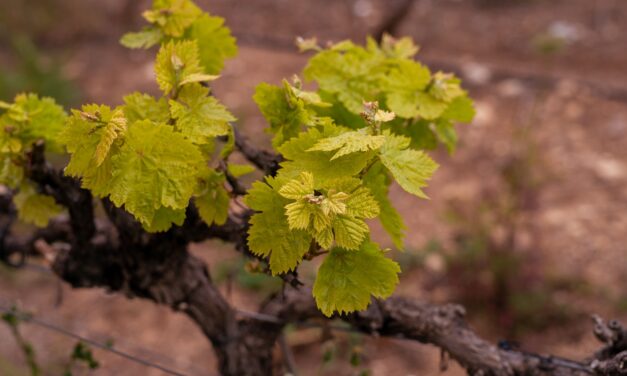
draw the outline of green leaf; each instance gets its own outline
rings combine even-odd
[[[453,75],[441,72],[437,72],[434,76],[428,91],[431,96],[438,100],[449,103],[454,99],[465,94],[460,85],[460,80]]]
[[[350,216],[361,218],[374,218],[378,216],[380,211],[378,203],[368,187],[361,186],[352,190],[342,190],[345,191],[351,192],[346,201],[346,214]]]
[[[441,116],[444,112],[448,106],[447,102],[442,101],[427,93],[421,92],[417,92],[417,115],[425,119],[429,120],[433,120]]]
[[[52,196],[45,195],[37,193],[34,187],[29,184],[22,184],[20,187],[19,193],[13,197],[13,201],[18,212],[18,218],[24,222],[33,224],[39,227],[45,227],[51,218],[61,213],[61,211],[64,209],[57,204]]]
[[[203,221],[209,225],[213,223],[220,225],[224,224],[228,216],[228,212],[230,200],[229,194],[224,187],[225,178],[223,174],[220,174],[212,170],[210,174],[205,180],[205,187],[202,193],[195,198],[195,204]]]
[[[152,224],[157,210],[163,206],[174,210],[185,209],[196,187],[199,175],[204,166],[204,159],[198,149],[169,126],[145,120],[130,125],[119,153],[112,158],[111,201],[118,207],[124,205],[126,210],[135,216],[145,226]]]
[[[233,152],[235,148],[235,141],[234,130],[232,125],[230,125],[229,128],[226,138],[227,138],[223,145],[223,146],[220,152],[220,158],[226,161]]]
[[[301,130],[302,126],[312,126],[318,124],[321,120],[315,113],[314,107],[325,107],[327,104],[323,102],[317,94],[303,91],[291,85],[284,79],[282,88],[264,83],[259,84],[256,88],[253,98],[263,115],[270,125],[269,132],[275,135],[273,139],[273,146],[277,147],[289,140],[298,135]]]
[[[347,129],[331,125],[326,125],[322,131],[316,128],[312,128],[280,146],[278,150],[286,160],[281,164],[284,175],[295,176],[304,171],[311,172],[316,178],[319,183],[323,184],[328,181],[354,176],[361,172],[366,166],[369,160],[374,156],[374,152],[356,153],[348,154],[335,159],[331,160],[335,153],[322,151],[308,151],[323,139],[338,136],[342,133],[347,131]]]
[[[120,137],[126,132],[122,112],[119,108],[112,110],[107,106],[86,105],[80,110],[73,110],[71,115],[60,136],[60,140],[66,145],[67,151],[72,155],[65,169],[65,175],[81,178],[83,187],[91,190],[94,195],[102,197],[108,195],[111,176],[111,156],[119,151]]]
[[[121,108],[116,108],[111,114],[110,118],[103,127],[100,140],[98,144],[94,155],[96,168],[100,166],[108,156],[114,142],[126,132],[127,126],[127,121]]]
[[[124,112],[128,122],[130,124],[140,120],[150,120],[156,123],[168,123],[170,119],[170,114],[167,100],[164,98],[157,99],[147,94],[137,92],[124,96]]]
[[[340,42],[330,49],[320,52],[311,58],[304,71],[305,79],[317,81],[320,89],[330,93],[336,94],[338,98],[345,107],[353,113],[358,114],[362,111],[364,101],[370,101],[375,100],[379,90],[379,81],[384,71],[385,57],[377,51],[370,51],[349,42]]]
[[[186,217],[185,213],[185,209],[173,209],[166,207],[161,207],[156,210],[153,218],[151,222],[144,224],[144,228],[149,232],[162,232],[166,231],[174,224],[178,226],[182,225]]]
[[[471,99],[464,95],[454,98],[442,115],[443,118],[451,120],[458,121],[464,123],[471,123],[476,113]]]
[[[446,146],[449,153],[454,153],[458,139],[458,137],[453,124],[449,121],[444,119],[439,119],[435,124],[434,129],[435,133],[440,141]]]
[[[160,28],[164,34],[173,37],[178,37],[182,36],[184,32],[203,12],[190,0],[154,0],[152,9],[144,12],[143,16],[147,21]]]
[[[177,100],[169,100],[170,108],[172,116],[176,121],[176,129],[192,142],[196,144],[206,144],[209,140],[222,135],[227,135],[230,131],[230,127],[229,122],[236,120],[225,107],[221,104],[213,97],[209,96],[209,90],[201,85],[196,84],[184,86],[180,92]]]
[[[279,189],[279,193],[284,197],[290,199],[297,200],[305,196],[313,193],[314,189],[314,179],[313,175],[309,172],[302,172],[298,179],[291,180],[285,184]]]
[[[151,27],[145,27],[142,31],[136,32],[131,32],[124,34],[120,40],[120,43],[124,46],[128,48],[135,49],[147,49],[151,47],[160,43],[164,36],[162,32],[159,28]]]
[[[338,136],[322,139],[316,143],[313,147],[306,151],[336,151],[330,160],[334,160],[345,155],[357,152],[366,152],[372,150],[378,150],[385,141],[385,137],[380,135],[371,135],[367,133],[368,129],[365,128],[357,131],[350,131],[342,133]]]
[[[4,185],[12,189],[17,188],[22,181],[24,177],[24,171],[23,167],[14,160],[11,155],[4,154],[0,154],[0,184]]]
[[[345,215],[338,215],[333,222],[333,229],[337,246],[349,250],[354,250],[359,248],[359,247],[366,238],[369,232],[369,227],[363,220]]]
[[[408,192],[422,198],[427,198],[421,188],[427,186],[426,181],[431,178],[438,166],[428,155],[421,151],[409,149],[410,139],[403,136],[399,136],[388,133],[386,137],[386,141],[381,148],[380,159],[383,164],[392,174],[401,187]]]
[[[14,103],[9,108],[6,114],[1,117],[5,133],[8,126],[12,129],[12,136],[21,140],[24,144],[29,145],[38,140],[42,139],[46,142],[46,146],[48,150],[61,153],[62,149],[59,140],[59,135],[63,128],[67,115],[61,106],[57,105],[55,101],[51,98],[45,97],[41,98],[34,94],[20,94],[15,97]]]
[[[314,228],[321,231],[331,225],[331,219],[328,215],[324,215],[320,207],[314,204],[301,199],[286,205],[285,208],[285,213],[288,220],[289,228],[293,230],[308,230],[313,217]]]
[[[263,115],[270,125],[269,131],[275,135],[272,142],[273,146],[277,147],[281,145],[286,141],[298,135],[301,129],[303,122],[302,108],[296,107],[292,108],[287,101],[282,88],[261,82],[256,88],[253,98]]]
[[[370,192],[373,196],[378,204],[380,211],[378,218],[383,227],[390,236],[394,244],[397,248],[402,250],[404,247],[403,240],[406,227],[401,216],[393,206],[388,196],[389,186],[391,182],[381,163],[377,162],[368,171],[364,177],[364,185],[369,188]]]
[[[312,238],[306,231],[298,230],[291,230],[288,225],[284,207],[288,204],[289,200],[282,197],[272,186],[279,186],[277,179],[267,178],[268,184],[261,182],[254,183],[246,198],[247,205],[258,212],[252,216],[248,233],[248,244],[252,252],[260,256],[268,257],[270,269],[273,275],[284,273],[295,268],[301,261],[303,257],[309,250]]]
[[[187,30],[185,35],[187,39],[192,39],[198,42],[200,62],[206,72],[210,74],[217,74],[223,69],[225,60],[233,57],[237,55],[237,47],[235,38],[232,36],[230,31],[224,24],[224,18],[204,14],[196,19],[189,29]]]
[[[423,119],[419,119],[411,122],[404,131],[404,134],[411,139],[410,147],[414,149],[423,150],[429,150],[436,149],[438,145],[438,140],[433,129],[434,127],[431,121]]]
[[[207,82],[215,80],[220,77],[217,75],[212,75],[200,73],[189,74],[183,81],[181,81],[179,85],[181,86],[192,83],[200,83]]]
[[[407,60],[399,60],[395,69],[394,67],[384,81],[386,92],[386,101],[389,108],[397,115],[404,118],[412,118],[420,115],[419,102],[420,98],[419,94],[424,91],[430,81],[431,77],[430,71],[427,68],[416,62]]]
[[[371,301],[371,296],[382,299],[390,296],[398,283],[398,275],[400,268],[397,263],[387,258],[376,243],[365,242],[358,251],[348,251],[337,248],[333,249],[319,268],[313,288],[313,293],[318,307],[326,316],[330,316],[335,312],[342,314],[366,309]]]
[[[387,56],[398,59],[412,59],[417,53],[419,49],[410,37],[405,37],[398,39],[396,39],[387,34],[384,34],[381,45],[381,49]]]
[[[238,178],[242,176],[247,175],[255,171],[257,169],[253,166],[248,164],[238,164],[230,163],[226,166],[228,171],[233,177]]]
[[[204,73],[200,65],[198,54],[198,46],[196,41],[187,40],[178,42],[172,41],[162,46],[157,55],[155,69],[157,81],[162,91],[167,94],[182,85],[185,80],[200,74]]]

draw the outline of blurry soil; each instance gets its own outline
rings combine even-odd
[[[627,257],[627,3],[620,0],[521,0],[517,1],[421,0],[413,3],[397,34],[413,36],[422,49],[418,57],[433,68],[453,69],[465,79],[476,102],[477,115],[473,125],[459,127],[461,142],[455,155],[439,150],[432,154],[441,166],[427,190],[431,200],[416,200],[394,186],[392,194],[409,227],[406,254],[419,259],[426,244],[435,239],[446,249],[453,248],[455,231],[443,217],[454,200],[472,208],[473,202],[502,189],[501,171],[507,162],[525,152],[522,142],[533,146],[533,168],[542,181],[533,192],[533,204],[519,215],[525,225],[516,236],[517,251],[551,281],[579,281],[559,289],[550,299],[573,308],[574,318],[563,326],[558,321],[540,331],[527,330],[516,339],[525,349],[581,358],[597,348],[587,316],[594,313],[627,321]],[[213,91],[239,118],[238,126],[261,145],[269,145],[262,118],[251,99],[255,85],[262,81],[274,83],[301,71],[307,58],[288,46],[294,36],[318,36],[321,41],[349,38],[362,41],[401,1],[313,1],[259,0],[242,3],[228,0],[201,1],[203,8],[224,17],[242,43],[238,57],[229,62]],[[69,329],[102,341],[113,340],[116,347],[188,375],[212,375],[216,363],[209,344],[190,320],[165,308],[96,290],[73,290],[56,282],[51,275],[32,270],[11,271],[0,268],[0,299],[19,302],[37,315]],[[157,94],[151,62],[154,52],[128,51],[116,43],[121,33],[141,27],[138,15],[145,1],[65,1],[68,18],[61,24],[45,8],[39,22],[4,24],[9,28],[30,27],[43,50],[64,60],[64,73],[79,84],[86,102],[118,104],[124,94],[137,90]],[[436,348],[407,341],[360,338],[339,333],[333,361],[321,363],[330,343],[319,345],[323,334],[314,329],[291,332],[287,340],[294,348],[300,375],[352,375],[368,368],[372,375],[439,375],[440,353]],[[397,294],[438,302],[449,302],[455,295],[454,277],[447,275],[443,254],[436,254],[404,272]],[[50,368],[46,374],[59,374],[74,342],[31,325],[24,325],[24,336],[34,343],[40,362]],[[93,375],[162,375],[161,371],[149,369],[98,349],[94,352],[102,366]],[[0,325],[0,374],[25,375],[22,358],[6,328]],[[207,260],[216,273],[222,264],[239,257],[225,245],[213,242],[193,246],[193,251]],[[469,311],[469,321],[483,336],[496,341],[507,335],[506,329],[488,317]],[[239,307],[253,310],[261,299],[258,294],[235,286],[228,296]],[[359,367],[349,366],[350,348],[361,350],[363,361]],[[0,46],[0,63],[12,64],[10,52]],[[457,365],[451,363],[446,375],[464,374]],[[387,238],[377,229],[375,237],[387,246]],[[18,6],[13,16],[20,16]]]

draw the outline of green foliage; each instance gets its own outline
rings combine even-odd
[[[53,99],[45,97],[41,98],[34,94],[20,94],[15,97],[13,104],[5,103],[0,109],[4,109],[6,112],[0,116],[0,123],[3,127],[1,131],[2,147],[2,151],[19,152],[29,148],[32,143],[38,140],[44,140],[48,146],[48,149],[54,151],[60,151],[60,147],[58,139],[58,135],[63,126],[66,116],[63,110]]]
[[[19,193],[14,196],[14,201],[18,214],[18,218],[25,222],[34,224],[41,227],[46,226],[51,218],[61,212],[62,208],[58,206],[52,197],[37,193],[36,188],[26,180],[29,166],[29,154],[32,150],[32,144],[40,140],[45,141],[51,151],[57,152],[62,150],[59,135],[67,116],[63,109],[50,98],[41,98],[33,94],[21,94],[16,96],[13,103],[0,102],[0,111],[5,111],[0,117],[0,183],[12,189],[19,189]]]
[[[195,204],[199,211],[200,216],[206,223],[210,225],[213,223],[220,225],[225,224],[228,214],[230,198],[228,193],[224,187],[225,179],[224,175],[211,170],[211,172],[205,180],[201,192],[195,199]]]
[[[122,116],[123,112],[119,107],[113,110],[107,106],[91,105],[86,105],[80,110],[72,110],[72,114],[60,136],[61,141],[66,145],[67,151],[72,155],[64,173],[70,176],[82,178],[82,186],[91,190],[97,196],[103,197],[108,194],[112,172],[112,155],[117,153],[122,143],[121,135],[125,132],[126,122]],[[113,139],[107,135],[107,130],[116,129]],[[109,145],[105,149],[103,145]]]
[[[203,12],[190,0],[154,0],[152,8],[143,13],[144,18],[149,22],[151,26],[144,27],[141,31],[128,33],[121,38],[120,43],[129,48],[140,48],[145,49],[150,48],[158,44],[170,41],[195,41],[199,49],[198,59],[204,73],[211,74],[217,74],[222,70],[226,59],[234,57],[237,53],[237,48],[235,39],[228,28],[224,26],[224,18],[213,16]]]
[[[421,188],[427,185],[426,181],[432,176],[438,166],[428,155],[421,151],[414,150],[409,148],[410,138],[388,134],[385,143],[381,148],[380,159],[382,163],[389,171],[403,189],[410,193],[422,198],[427,198]]]
[[[405,190],[421,198],[427,198],[423,190],[438,166],[422,149],[434,147],[438,139],[452,151],[456,142],[454,121],[471,121],[474,111],[471,104],[455,77],[438,72],[434,74],[411,58],[418,50],[408,38],[397,41],[387,38],[380,47],[370,39],[366,49],[345,41],[324,50],[309,42],[307,47],[318,51],[304,71],[305,78],[318,82],[318,93],[307,93],[308,101],[299,94],[304,93],[298,81],[291,85],[285,81],[282,88],[261,83],[256,89],[255,100],[270,125],[269,131],[274,135],[273,144],[284,158],[277,177],[262,189],[252,189],[247,197],[249,205],[272,196],[273,207],[251,206],[259,212],[253,216],[249,245],[253,252],[263,255],[288,254],[283,243],[288,235],[273,238],[260,227],[269,223],[261,220],[272,217],[281,227],[281,234],[299,235],[302,242],[297,255],[292,254],[290,268],[305,255],[316,254],[317,249],[332,249],[318,275],[319,279],[327,273],[328,281],[337,281],[342,287],[352,283],[341,278],[347,274],[334,267],[336,259],[347,259],[356,268],[354,278],[358,280],[366,270],[360,270],[361,260],[373,255],[369,240],[370,229],[364,219],[378,218],[396,246],[402,248],[405,225],[388,197],[389,186],[394,180]],[[363,308],[368,304],[371,295],[386,295],[374,288],[366,288],[362,295],[355,295],[353,286],[332,295],[317,281],[317,304],[328,316],[334,311],[347,312]],[[383,266],[393,262],[377,252]],[[283,272],[275,270],[270,259],[272,273]],[[414,124],[421,124],[420,133]]]
[[[398,275],[400,268],[397,263],[387,258],[376,243],[365,242],[358,251],[348,251],[335,247],[319,268],[314,286],[313,293],[319,308],[327,316],[331,316],[333,312],[346,313],[365,309],[370,302],[372,296],[376,298],[385,298],[391,295],[398,283]]]
[[[306,90],[297,76],[276,86],[264,83],[257,86],[253,98],[268,123],[273,145],[282,158],[278,172],[252,184],[244,200],[253,212],[249,222],[247,243],[251,252],[267,261],[270,273],[276,275],[295,270],[301,262],[326,254],[313,288],[317,304],[326,316],[365,308],[372,297],[389,297],[398,281],[399,266],[371,241],[368,219],[378,219],[397,247],[402,249],[405,226],[388,195],[390,185],[395,182],[408,192],[425,199],[424,189],[438,165],[424,152],[442,142],[451,152],[456,144],[455,122],[470,122],[475,112],[457,77],[440,72],[434,73],[413,59],[418,49],[409,38],[396,40],[386,36],[380,45],[370,38],[364,48],[346,40],[322,50],[314,40],[301,41],[301,49],[316,52],[302,74],[318,85],[315,91]],[[119,107],[91,104],[72,111],[69,117],[51,100],[31,95],[19,95],[12,104],[0,102],[0,182],[20,191],[14,198],[21,218],[42,226],[60,210],[53,198],[39,194],[35,185],[28,181],[27,158],[33,142],[43,139],[51,151],[62,152],[64,147],[71,156],[64,174],[81,179],[82,187],[131,213],[149,232],[164,231],[184,223],[188,206],[193,203],[205,224],[220,226],[228,220],[232,197],[240,194],[232,179],[253,172],[252,166],[230,164],[228,159],[235,147],[234,116],[212,94],[211,85],[227,59],[236,53],[235,41],[221,18],[204,13],[190,0],[153,0],[152,8],[143,14],[149,25],[139,32],[126,34],[120,42],[131,48],[148,48],[159,44],[154,73],[163,95],[156,97],[137,92],[127,95]]]
[[[80,341],[79,340],[74,347],[70,356],[70,361],[66,368],[63,376],[73,376],[72,370],[76,363],[83,363],[89,370],[93,370],[97,369],[100,365],[98,361],[94,357],[93,353],[90,347],[86,344]]]
[[[28,183],[24,183],[20,187],[19,193],[14,196],[13,201],[18,212],[18,218],[27,223],[31,223],[40,227],[45,227],[51,218],[59,214],[63,209],[55,201],[53,197],[37,193],[34,187]]]
[[[267,130],[270,133],[274,134],[273,141],[273,146],[278,147],[285,142],[298,135],[303,126],[313,126],[320,123],[325,120],[317,116],[316,109],[329,106],[329,104],[323,102],[318,94],[301,90],[299,81],[296,81],[296,86],[290,84],[287,80],[283,80],[282,87],[275,86],[264,83],[259,84],[256,88],[255,94],[253,98],[270,126]]]
[[[180,92],[176,100],[170,100],[170,111],[174,119],[176,119],[176,127],[182,134],[192,142],[196,144],[205,144],[211,141],[216,137],[226,135],[230,132],[230,127],[229,123],[236,120],[224,106],[220,104],[216,98],[208,96],[210,90],[198,84],[186,85]]]
[[[388,196],[389,186],[392,180],[386,172],[381,163],[375,163],[364,176],[364,184],[370,191],[374,197],[380,209],[378,218],[382,226],[390,236],[395,246],[399,249],[403,249],[403,244],[404,232],[406,228],[402,218],[398,212],[394,207]]]
[[[173,37],[178,37],[182,36],[184,32],[203,12],[190,0],[154,0],[152,9],[147,10],[143,13],[143,17],[150,23],[161,30],[165,35]]]
[[[283,144],[278,150],[282,154],[286,161],[281,164],[283,173],[290,176],[295,176],[302,172],[310,172],[314,175],[316,179],[322,183],[346,177],[355,176],[367,166],[368,162],[373,156],[372,152],[353,153],[339,157],[332,161],[331,158],[336,154],[334,152],[310,150],[320,141],[324,139],[338,136],[349,129],[337,126],[330,123],[322,126],[309,128],[306,132],[302,132],[298,136]]]
[[[387,35],[380,46],[370,38],[365,48],[346,41],[332,45],[327,49],[315,48],[318,52],[310,61],[304,71],[305,78],[317,82],[321,97],[332,105],[331,111],[320,111],[331,117],[338,123],[352,128],[365,126],[354,115],[361,114],[363,102],[378,101],[382,109],[396,113],[397,121],[387,126],[396,133],[404,134],[412,138],[412,143],[433,148],[438,144],[426,140],[438,140],[447,146],[448,150],[453,151],[457,140],[454,128],[454,122],[470,122],[475,113],[466,92],[461,89],[459,80],[452,75],[439,72],[432,74],[430,70],[413,59],[418,49],[409,38],[395,40]],[[419,120],[427,122],[421,132],[411,132],[408,126]]]
[[[166,208],[177,210],[185,209],[196,187],[197,178],[202,169],[203,158],[199,150],[180,134],[175,132],[169,125],[156,124],[144,119],[131,125],[118,154],[112,157],[112,174],[110,184],[110,199],[116,206],[123,206],[144,225],[151,226],[158,208]]]
[[[248,240],[248,244],[252,252],[261,256],[268,257],[270,269],[273,274],[280,274],[294,269],[309,250],[312,238],[306,231],[297,229],[290,229],[285,212],[285,207],[290,201],[279,194],[277,190],[281,185],[280,179],[266,178],[266,182],[255,182],[246,199],[247,206],[258,212],[251,217]]]
[[[311,148],[307,151],[336,151],[330,160],[334,160],[345,155],[357,152],[366,152],[372,150],[378,150],[383,144],[385,140],[385,137],[381,135],[371,135],[367,133],[367,129],[364,128],[357,131],[348,131],[334,137],[325,138],[319,141]]]
[[[168,102],[166,98],[161,98],[157,99],[147,94],[136,92],[124,97],[124,113],[128,123],[133,123],[140,120],[150,120],[156,123],[168,123],[170,120],[170,115]]]
[[[201,64],[206,72],[210,74],[217,74],[223,70],[225,60],[236,56],[238,51],[235,38],[231,34],[230,30],[224,26],[224,18],[203,14],[197,19],[185,33],[186,38],[198,41],[198,45],[200,52],[199,56]]]
[[[187,40],[179,42],[170,42],[162,46],[157,55],[155,69],[156,79],[161,89],[166,95],[174,91],[174,97],[182,85],[197,82],[201,82],[210,81],[218,77],[204,74],[200,64],[198,53],[198,46],[196,40]]]
[[[377,217],[379,210],[377,203],[367,188],[363,187],[358,179],[344,179],[336,181],[328,185],[315,184],[313,174],[304,171],[297,179],[290,180],[279,189],[279,194],[292,202],[285,205],[285,211],[290,229],[305,230],[324,248],[329,248],[334,240],[338,246],[347,249],[357,249],[370,230],[362,219]],[[335,188],[324,188],[331,186]]]

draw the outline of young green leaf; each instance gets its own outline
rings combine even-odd
[[[361,172],[366,166],[369,160],[374,156],[374,152],[364,152],[348,154],[331,160],[335,153],[323,151],[308,151],[316,145],[321,140],[327,138],[335,137],[347,131],[348,129],[328,124],[321,131],[316,128],[312,128],[287,142],[282,145],[278,149],[286,160],[281,164],[283,173],[290,176],[295,176],[304,171],[311,172],[322,185],[327,181],[354,176]]]
[[[369,227],[363,220],[345,215],[337,215],[334,220],[332,226],[334,233],[337,246],[349,250],[357,250],[369,233]]]
[[[263,115],[270,125],[269,132],[274,134],[273,144],[276,148],[299,134],[302,126],[312,126],[318,124],[321,120],[315,112],[315,108],[324,107],[328,104],[323,102],[317,94],[303,91],[291,85],[284,79],[282,87],[275,86],[264,83],[259,84],[256,88],[253,98]]]
[[[2,153],[0,156],[0,184],[4,185],[12,189],[17,188],[22,181],[24,177],[24,173],[23,166],[19,164],[14,159],[10,154],[6,154]]]
[[[271,272],[275,275],[292,270],[300,263],[303,257],[309,250],[312,238],[307,232],[300,230],[291,230],[288,225],[284,207],[288,204],[289,200],[281,196],[272,186],[279,186],[277,179],[267,178],[268,184],[261,182],[254,183],[246,198],[246,203],[254,210],[259,211],[251,217],[248,235],[248,245],[253,253],[268,258]]]
[[[164,36],[163,32],[159,28],[153,27],[147,27],[142,30],[138,32],[131,32],[124,34],[120,40],[120,43],[124,46],[128,48],[135,49],[146,49],[150,48],[155,45],[159,44],[162,40]]]
[[[172,116],[176,121],[176,129],[192,142],[196,144],[204,144],[217,136],[226,135],[230,132],[229,122],[236,120],[225,107],[221,104],[213,97],[209,96],[209,90],[201,85],[196,84],[192,85],[187,85],[182,88],[177,99],[169,101]]]
[[[195,189],[199,173],[204,165],[204,159],[198,149],[181,135],[177,133],[169,126],[145,120],[130,125],[123,144],[120,148],[119,153],[112,158],[111,201],[117,206],[124,205],[126,210],[135,216],[142,224],[147,225],[151,224],[158,208],[165,207],[176,210],[186,208]]]
[[[124,112],[128,123],[131,124],[140,120],[149,120],[158,123],[168,123],[170,119],[170,114],[167,100],[164,98],[157,99],[147,94],[137,92],[124,96]]]
[[[172,209],[168,207],[159,207],[155,212],[153,217],[151,221],[143,224],[146,231],[151,232],[162,232],[166,231],[174,224],[178,226],[182,225],[186,217],[185,213],[185,209]]]
[[[381,135],[372,135],[368,134],[368,129],[364,128],[356,131],[350,131],[342,133],[337,136],[322,139],[306,151],[336,151],[330,160],[334,160],[345,155],[357,152],[365,152],[373,150],[378,150],[383,144],[385,140],[385,137]]]
[[[311,59],[304,71],[305,78],[309,80],[316,80],[321,90],[335,94],[345,107],[353,113],[358,114],[362,111],[362,102],[375,100],[379,89],[379,81],[384,71],[385,57],[377,51],[370,51],[349,42],[340,42],[329,49],[318,53]]]
[[[370,191],[377,203],[380,209],[378,218],[383,227],[390,236],[394,244],[397,248],[402,250],[404,246],[403,244],[404,232],[406,228],[402,218],[398,212],[393,206],[388,196],[388,192],[391,181],[381,163],[377,162],[368,170],[363,179],[364,184]]]
[[[426,181],[431,178],[438,166],[428,155],[421,151],[408,149],[410,142],[409,138],[388,133],[386,136],[386,141],[381,148],[380,159],[383,164],[392,174],[401,187],[408,192],[422,198],[428,198],[421,189],[428,185]]]
[[[13,201],[18,212],[18,218],[24,222],[33,224],[39,227],[45,227],[51,218],[61,213],[63,209],[55,201],[53,197],[37,193],[35,189],[31,184],[26,183],[21,185],[18,193],[13,197]]]
[[[61,106],[57,105],[55,101],[51,98],[45,97],[41,98],[34,94],[20,94],[15,97],[14,103],[8,108],[7,112],[1,118],[5,134],[9,128],[11,131],[11,136],[22,141],[25,146],[29,146],[34,142],[41,139],[45,141],[47,149],[51,151],[58,152],[62,151],[61,145],[59,141],[59,135],[67,118],[67,115]]]
[[[294,201],[284,206],[290,230],[306,230],[315,238],[320,241],[320,245],[328,248],[333,240],[341,247],[348,249],[357,249],[370,231],[363,219],[376,217],[379,212],[378,205],[367,188],[363,187],[358,179],[347,178],[326,183],[327,189],[314,183],[314,176],[308,172],[304,172],[296,179],[290,180],[279,189],[279,193],[284,197]]]
[[[386,91],[386,102],[390,109],[399,116],[405,118],[411,118],[419,116],[421,113],[420,108],[421,104],[420,99],[420,93],[422,93],[430,82],[431,76],[430,71],[425,67],[415,61],[405,60],[400,60],[385,79],[384,83]]]
[[[172,41],[162,46],[157,55],[155,69],[157,81],[162,91],[167,94],[176,89],[191,77],[198,77],[197,75],[204,73],[200,65],[198,54],[198,46],[196,40],[187,40],[178,42]]]
[[[108,106],[86,105],[80,110],[74,110],[60,136],[60,140],[66,145],[67,151],[72,155],[65,169],[65,175],[81,178],[83,187],[91,190],[97,196],[102,197],[108,195],[111,176],[111,156],[120,149],[116,142],[125,132],[126,126],[121,108],[111,110]]]
[[[112,112],[110,117],[102,129],[101,137],[96,149],[94,157],[95,161],[95,166],[98,167],[102,164],[109,154],[109,153],[114,142],[126,132],[127,126],[127,122],[122,109],[118,107]]]
[[[205,186],[201,194],[195,197],[194,201],[196,206],[203,221],[209,225],[216,224],[221,225],[225,223],[228,216],[228,212],[230,200],[229,194],[224,187],[225,179],[224,175],[211,170],[209,176],[203,180]]]
[[[203,12],[190,0],[154,0],[152,9],[144,12],[143,16],[147,21],[160,28],[165,35],[172,37],[178,37],[182,36],[184,32]]]
[[[224,18],[203,14],[195,20],[185,33],[185,38],[195,40],[198,42],[200,64],[208,74],[217,74],[223,69],[225,60],[233,57],[237,55],[237,48],[236,41],[228,28],[224,26]]]
[[[297,200],[303,198],[304,196],[312,194],[314,190],[314,178],[312,173],[306,171],[301,173],[298,179],[291,180],[285,184],[279,189],[279,193],[284,197],[290,199]]]
[[[247,175],[255,171],[257,169],[253,166],[248,164],[240,164],[230,163],[226,166],[228,171],[233,177],[238,178],[242,176]]]
[[[371,300],[371,296],[378,298],[386,298],[392,294],[398,282],[399,265],[386,257],[377,244],[369,241],[364,243],[358,251],[348,251],[338,248],[334,248],[319,268],[313,288],[313,292],[318,308],[327,316],[331,316],[334,312],[345,313],[366,309]]]

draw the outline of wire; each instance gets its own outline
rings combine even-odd
[[[27,315],[5,307],[6,306],[0,306],[0,312],[14,315],[21,321],[33,324],[40,327],[83,342],[95,347],[117,355],[126,359],[144,366],[157,369],[170,375],[181,376],[185,376],[185,374],[165,367],[122,351],[116,349],[112,346],[83,336],[45,320],[36,317],[32,315]]]

